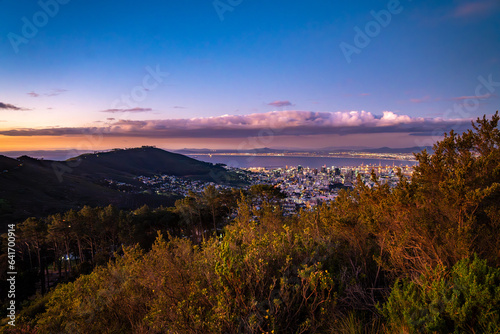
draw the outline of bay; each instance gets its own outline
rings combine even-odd
[[[354,167],[363,165],[366,166],[413,166],[417,164],[417,161],[364,158],[336,157],[321,157],[299,156],[270,156],[248,155],[188,155],[191,157],[203,161],[213,163],[220,163],[225,164],[231,167],[241,168],[262,167],[270,169],[277,168],[282,168],[300,165],[304,167],[315,168],[320,168],[325,165],[328,167]]]

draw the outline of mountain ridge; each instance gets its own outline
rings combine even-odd
[[[151,147],[141,147],[129,149],[119,149],[107,152],[88,153],[62,161],[45,160],[22,156],[16,159],[0,155],[0,221],[5,223],[0,228],[4,229],[6,224],[18,222],[31,216],[42,216],[71,209],[76,209],[85,205],[98,206],[112,204],[121,208],[134,208],[147,204],[151,206],[171,206],[178,197],[141,193],[141,189],[146,191],[145,185],[135,178],[140,175],[149,176],[160,174],[174,175],[207,182],[237,184],[242,181],[233,173],[220,166],[196,160],[182,155]],[[110,179],[128,184],[138,189],[137,193],[123,192],[105,185],[105,179]]]

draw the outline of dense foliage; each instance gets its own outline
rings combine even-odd
[[[500,331],[500,269],[487,266],[486,261],[476,257],[460,260],[449,270],[438,266],[432,273],[421,276],[418,283],[406,280],[402,282],[396,281],[389,297],[381,311],[388,318],[391,325],[397,329],[406,327],[413,332],[470,333],[494,333]]]
[[[435,146],[432,156],[424,151],[416,155],[419,162],[410,181],[401,175],[399,184],[394,188],[377,183],[372,189],[359,182],[353,191],[342,191],[336,201],[290,216],[284,216],[279,206],[280,194],[270,187],[260,186],[246,193],[223,193],[208,187],[202,195],[193,194],[177,202],[175,208],[152,210],[144,208],[131,212],[119,212],[111,207],[73,211],[41,221],[30,219],[23,224],[23,237],[30,248],[25,251],[37,258],[39,272],[43,272],[43,257],[35,252],[52,252],[57,255],[75,253],[81,261],[88,262],[92,272],[69,283],[60,285],[26,305],[20,315],[17,332],[58,333],[306,333],[495,333],[499,332],[500,284],[500,144],[499,118],[498,112],[490,119],[479,119],[472,130],[460,135],[451,132]]]

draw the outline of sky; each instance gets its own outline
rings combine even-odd
[[[196,148],[228,148],[244,150],[258,147],[314,149],[328,147],[422,147],[432,145],[451,129],[460,132],[470,127],[471,120],[494,113],[500,106],[500,4],[498,0],[402,1],[334,1],[318,0],[300,1],[226,0],[158,1],[0,0],[0,99],[0,152],[30,150],[96,150],[152,145],[167,149]]]

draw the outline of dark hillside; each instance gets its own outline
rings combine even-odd
[[[17,168],[20,163],[20,162],[15,159],[10,158],[2,155],[0,155],[0,172]]]
[[[127,178],[131,176],[143,175],[164,174],[189,177],[216,182],[219,180],[211,180],[211,175],[227,174],[226,170],[219,166],[215,166],[209,163],[199,161],[180,154],[173,153],[152,147],[143,147],[131,149],[115,150],[109,152],[90,154],[85,154],[68,160],[69,163],[73,162],[77,167],[72,171],[76,174],[88,176],[92,178],[107,177],[108,175],[119,176]]]
[[[62,162],[35,159],[25,156],[15,159],[0,156],[0,228],[2,232],[8,223],[21,221],[30,216],[42,216],[88,205],[92,206],[112,204],[118,207],[132,209],[146,204],[152,206],[172,206],[176,198],[141,192],[141,187],[145,186],[134,178],[140,175],[169,174],[218,183],[228,180],[238,181],[238,177],[231,174],[221,167],[151,147],[120,150],[102,153],[87,154]],[[103,179],[110,179],[136,186],[138,191],[134,193],[110,188],[103,183]]]

